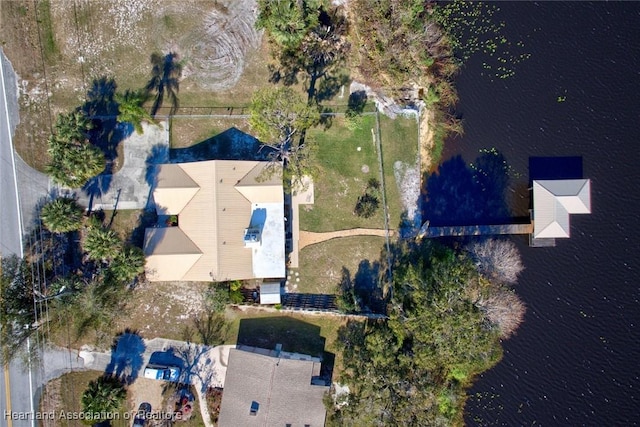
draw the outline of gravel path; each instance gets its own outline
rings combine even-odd
[[[336,238],[355,236],[374,236],[387,237],[386,230],[380,229],[355,228],[355,229],[340,230],[331,232],[320,233],[305,231],[300,231],[299,238],[299,250],[307,246],[322,242]],[[389,233],[390,238],[395,234],[394,230],[390,230]]]

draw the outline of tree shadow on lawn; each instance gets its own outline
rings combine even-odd
[[[134,382],[143,366],[144,359],[143,356],[146,346],[141,336],[135,331],[126,329],[117,335],[113,342],[111,350],[111,359],[105,370],[105,374],[111,375],[128,385]]]
[[[260,141],[251,135],[240,130],[235,127],[231,127],[223,132],[189,147],[181,148],[171,149],[169,155],[171,163],[176,163],[193,161],[216,160],[267,160],[267,150],[260,150],[261,145]]]
[[[440,165],[437,172],[423,178],[424,187],[421,195],[420,206],[423,220],[429,220],[431,225],[479,225],[508,223],[512,222],[511,212],[505,198],[505,191],[509,183],[509,168],[503,155],[495,150],[482,153],[471,166],[467,165],[461,156],[456,156]]]

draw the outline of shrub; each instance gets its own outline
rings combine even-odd
[[[379,200],[376,196],[366,193],[359,197],[355,207],[354,212],[357,216],[365,218],[369,218],[373,216],[376,212],[379,207]]]

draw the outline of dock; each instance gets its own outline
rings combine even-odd
[[[422,226],[417,236],[418,239],[425,238],[451,237],[468,236],[499,235],[512,235],[516,234],[525,235],[529,235],[533,233],[533,223],[487,225],[440,226],[430,226],[428,220]]]

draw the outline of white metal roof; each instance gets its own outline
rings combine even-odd
[[[281,288],[280,283],[264,283],[260,285],[260,304],[281,304]]]
[[[534,238],[565,238],[570,236],[570,214],[583,214],[591,212],[590,191],[590,179],[571,179],[569,180],[538,180],[533,182]]]

